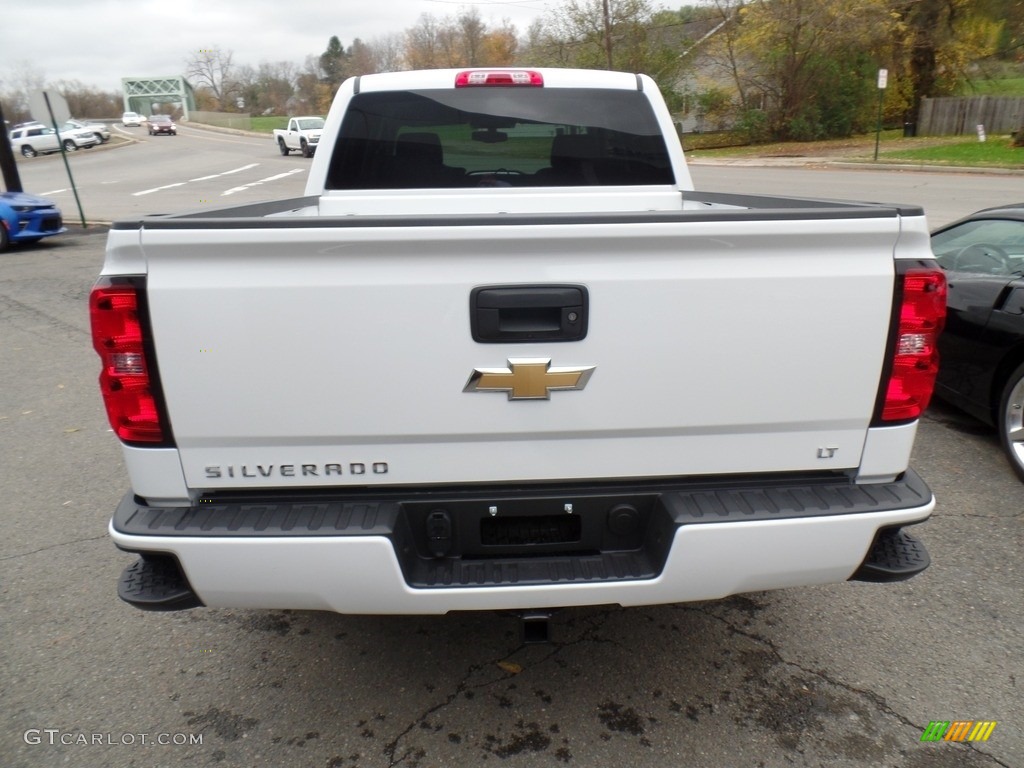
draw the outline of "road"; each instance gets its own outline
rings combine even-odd
[[[82,150],[69,155],[71,170],[87,222],[109,222],[151,213],[170,213],[200,208],[302,196],[310,160],[295,154],[281,156],[270,137],[234,134],[179,125],[179,136],[148,136],[143,128],[114,127],[115,142],[128,137],[132,144]],[[1024,199],[1024,174],[948,173],[900,169],[880,170],[860,166],[802,165],[765,166],[708,164],[703,160],[691,167],[696,188],[707,191],[786,195],[919,204],[924,206],[933,228],[981,208]],[[59,154],[18,160],[25,190],[52,198],[62,207],[69,222],[79,221],[75,197]]]
[[[703,164],[691,166],[696,189],[716,192],[743,191],[755,194],[832,198],[922,205],[925,209],[930,227],[936,228],[982,208],[1024,200],[1024,171],[1005,174],[973,172],[938,172],[930,170],[912,170],[901,167],[866,167],[862,164],[837,164],[760,166]]]
[[[177,136],[148,136],[145,129],[112,126],[112,144],[68,154],[70,169],[87,222],[108,222],[153,213],[165,213],[302,195],[310,160],[297,154],[281,156],[271,138],[179,126]],[[17,160],[24,189],[54,200],[61,206],[69,223],[80,221],[73,188],[59,154]]]
[[[1005,768],[1024,765],[1024,584],[1020,564],[1024,489],[1001,456],[994,433],[941,405],[933,406],[921,424],[913,462],[940,499],[934,518],[918,530],[934,561],[925,574],[900,585],[844,584],[738,596],[724,601],[630,609],[572,609],[555,614],[551,644],[522,646],[515,618],[488,613],[426,617],[349,617],[308,612],[213,610],[151,615],[126,606],[115,598],[116,578],[133,556],[116,552],[106,534],[106,521],[128,483],[97,392],[84,301],[102,262],[103,228],[92,227],[0,255],[0,521],[0,627],[0,763],[7,768],[70,765],[81,768],[221,766],[404,767],[497,765],[518,766],[653,767]],[[120,217],[117,207],[221,196],[246,202],[298,185],[301,172],[246,187],[309,161],[276,155],[265,144],[192,138],[184,135],[71,158],[87,206]],[[905,190],[918,190],[921,205],[944,205],[960,176],[836,171],[700,167],[697,179],[758,192],[754,178],[813,196],[814,178],[837,172],[845,189],[874,190],[871,199],[903,199]],[[998,725],[983,744],[921,743],[922,732],[935,720],[990,720]],[[62,165],[58,157],[21,165],[34,182]],[[973,179],[982,197],[994,197],[1002,179]],[[139,191],[179,182],[183,184],[138,196]],[[255,162],[253,169],[217,175]]]

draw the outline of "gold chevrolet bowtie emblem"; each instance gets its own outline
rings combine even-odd
[[[550,358],[531,358],[529,359],[508,359],[508,368],[475,368],[464,388],[465,392],[481,391],[486,392],[506,392],[509,400],[526,400],[549,399],[551,390],[583,390],[595,368],[595,366],[552,368]]]

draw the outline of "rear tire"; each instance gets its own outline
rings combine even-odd
[[[997,414],[997,426],[1001,444],[1012,467],[1019,477],[1024,481],[1024,363],[1015,369],[1008,378],[1003,389]]]
[[[38,153],[34,148],[28,145],[23,145],[20,151],[23,156],[29,158],[36,157]]]
[[[64,149],[68,152],[72,152],[77,150],[78,148],[73,140],[68,139],[63,142]]]
[[[280,150],[281,155],[286,156],[290,155],[290,150],[287,146],[283,138],[278,138],[279,152]]]

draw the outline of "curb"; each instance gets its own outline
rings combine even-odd
[[[687,164],[693,166],[708,165],[746,167],[800,167],[856,169],[872,171],[888,171],[950,173],[993,175],[1024,175],[1024,168],[952,166],[889,162],[882,162],[824,157],[775,158],[771,157],[747,158],[736,160],[687,156]]]

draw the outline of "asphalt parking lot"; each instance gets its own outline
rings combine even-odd
[[[1024,766],[1024,580],[1021,569],[1024,488],[1005,463],[993,433],[946,407],[934,405],[920,426],[913,463],[940,500],[934,518],[918,530],[934,561],[923,575],[899,585],[844,584],[738,596],[724,601],[623,610],[613,606],[556,613],[551,644],[522,646],[516,619],[492,613],[430,617],[354,617],[287,611],[200,610],[148,615],[116,599],[115,580],[132,557],[113,549],[105,524],[128,483],[96,389],[97,361],[90,345],[85,299],[102,261],[103,231],[89,229],[0,255],[0,466],[2,470],[0,569],[3,662],[0,683],[0,762],[5,766],[316,766],[682,766],[960,768]],[[922,736],[935,721],[996,722],[985,742],[922,742]]]

